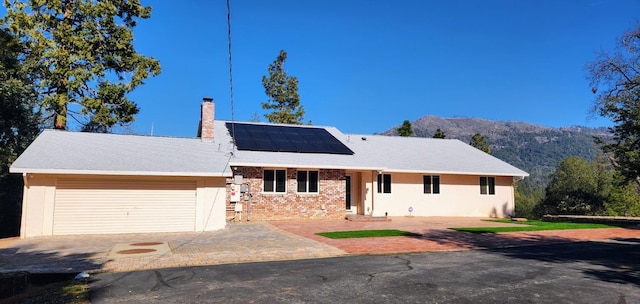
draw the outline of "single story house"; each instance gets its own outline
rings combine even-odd
[[[237,122],[214,120],[214,105],[210,99],[204,99],[197,138],[180,138],[136,135],[104,134],[45,130],[11,166],[10,172],[23,174],[24,184],[21,237],[75,234],[206,231],[224,228],[228,220],[339,219],[348,214],[371,216],[453,216],[508,217],[514,213],[514,184],[529,174],[458,140],[391,136],[344,134],[334,127]]]

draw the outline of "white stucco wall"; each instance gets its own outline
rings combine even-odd
[[[440,175],[440,194],[423,194],[423,174],[391,173],[392,185],[391,193],[377,193],[377,181],[373,181],[373,216],[384,216],[385,212],[390,216],[447,216],[501,217],[507,217],[513,214],[514,206],[513,177],[495,177],[495,195],[480,195],[479,176],[457,175]],[[413,212],[409,212],[409,207],[413,207]],[[367,205],[372,202],[368,200]]]
[[[202,178],[197,181],[196,229],[196,231],[212,231],[224,228],[226,224],[226,185],[225,178]]]
[[[44,175],[32,175],[28,174],[23,176],[24,184],[24,188],[22,208],[21,227],[21,238],[27,237],[47,235],[51,235],[53,223],[53,204],[55,196],[55,183],[56,179],[50,176]]]

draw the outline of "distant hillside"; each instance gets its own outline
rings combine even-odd
[[[521,122],[505,122],[471,118],[443,118],[427,115],[411,123],[414,131],[413,136],[424,137],[432,137],[438,127],[446,134],[447,138],[458,139],[468,144],[475,133],[480,133],[487,139],[493,155],[513,165],[530,173],[529,183],[544,185],[548,182],[548,174],[552,172],[559,161],[570,156],[578,156],[592,160],[600,150],[593,142],[593,136],[608,138],[610,136],[605,128],[570,127],[552,128]],[[382,133],[384,135],[397,135],[397,126]]]

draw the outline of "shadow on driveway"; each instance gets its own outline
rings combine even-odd
[[[94,257],[94,253],[75,253],[63,254],[54,250],[45,250],[37,249],[32,246],[25,245],[18,248],[13,247],[9,248],[0,248],[0,273],[16,272],[21,271],[35,273],[69,273],[99,270],[102,266]]]
[[[478,234],[449,230],[431,230],[422,237],[442,244],[455,244],[462,247],[467,246],[481,249],[513,258],[532,260],[557,264],[584,263],[596,266],[584,271],[584,275],[604,281],[623,284],[631,284],[640,285],[640,238],[619,237],[601,241],[587,241],[583,240],[577,241],[572,238],[553,235],[544,235],[532,233]],[[533,246],[546,244],[550,246]],[[590,233],[586,229],[583,233]]]
[[[0,248],[0,303],[3,303],[3,299],[12,297],[23,292],[32,286],[36,286],[64,280],[69,281],[78,273],[86,270],[90,271],[100,269],[101,265],[95,262],[91,254],[78,253],[63,255],[53,251],[43,251],[27,246],[20,248]]]

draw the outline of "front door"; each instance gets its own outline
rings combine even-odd
[[[351,179],[351,175],[347,175],[346,178],[346,192],[345,190],[346,195],[345,199],[346,203],[346,210],[351,210],[352,196],[352,190]]]

